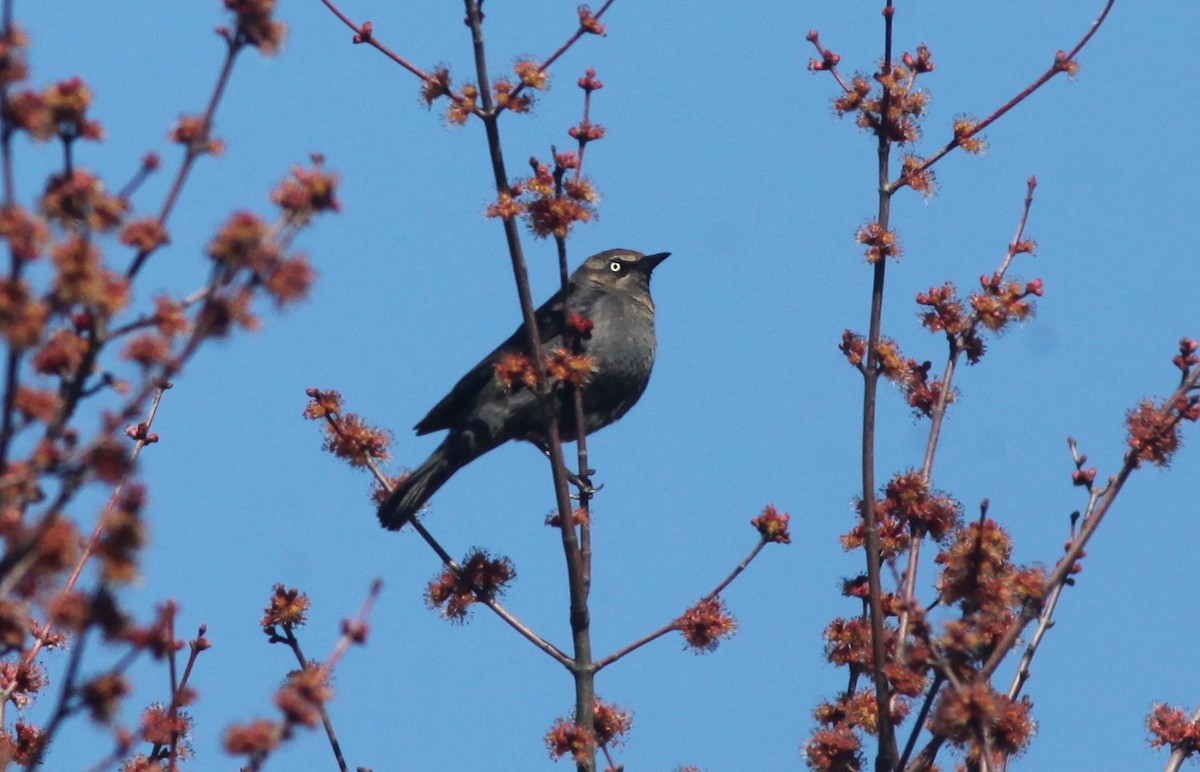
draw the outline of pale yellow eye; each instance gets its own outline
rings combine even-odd
[[[609,265],[610,270],[615,273],[621,271],[623,265],[618,261],[612,260]]]

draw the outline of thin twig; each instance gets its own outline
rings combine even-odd
[[[348,767],[339,743],[330,717],[324,703],[318,703],[317,707],[324,729],[340,772],[348,772]],[[280,640],[285,643],[293,653],[298,662],[300,668],[304,669],[309,663],[303,653],[298,639],[290,625],[284,628],[284,636],[280,638],[275,638],[271,640]]]
[[[927,486],[931,483],[933,466],[945,416],[953,389],[953,382],[958,362],[964,352],[964,342],[977,334],[981,321],[979,311],[972,311],[963,330],[956,334],[946,334],[949,341],[949,353],[941,381],[941,386],[931,413],[931,421],[920,475]],[[913,538],[907,559],[902,594],[901,612],[898,627],[897,659],[902,659],[907,646],[907,632],[910,619],[909,612],[914,596],[922,540]],[[994,276],[999,280],[1004,277],[1023,240],[1036,186],[1036,178],[1031,176],[1027,181],[1027,188],[1022,211],[1016,231]]]
[[[648,634],[597,661],[594,668],[597,672],[607,666],[656,639],[678,628],[679,617]],[[700,599],[700,603],[714,599],[736,579],[750,564],[758,555],[768,542],[767,538],[762,538],[745,558],[712,590]]]
[[[236,58],[246,44],[237,36],[231,35],[225,39],[227,44],[226,54],[218,77],[201,120],[201,129],[198,136],[186,146],[183,159],[157,217],[157,224],[164,229],[194,164],[198,157],[209,151],[207,147],[217,109],[230,79]],[[147,259],[159,246],[148,249],[138,250],[125,275],[131,279],[139,272]]]
[[[563,44],[539,66],[539,71],[545,71],[576,42],[588,32],[584,27],[580,26],[578,30]],[[615,0],[606,0],[599,10],[592,15],[594,19],[599,20],[607,11]]]
[[[329,681],[342,658],[351,646],[364,644],[368,617],[382,589],[382,581],[377,578],[372,581],[367,594],[353,620],[343,620],[342,632],[329,656],[315,667],[320,668],[324,681]],[[318,710],[337,763],[341,772],[347,772],[348,768],[330,718],[323,702],[317,702],[315,706]],[[286,624],[283,637],[270,630],[272,642],[286,643],[297,659],[302,670],[309,666],[291,626]],[[275,724],[274,733],[277,739],[285,738],[292,727],[291,718],[286,717]],[[261,770],[269,756],[269,751],[252,756],[245,770]]]
[[[66,671],[63,676],[60,695],[53,714],[25,765],[27,769],[36,769],[41,763],[43,757],[62,723],[75,708],[73,701],[77,688],[76,680],[81,666],[86,636],[86,631],[77,638],[71,650]],[[103,583],[96,589],[98,594]]]
[[[517,632],[542,651],[570,670],[573,666],[573,660],[558,648],[530,628],[494,598],[480,588],[473,585],[472,590],[478,602],[482,603]],[[416,517],[410,521],[415,530],[437,555],[445,566],[457,574],[461,574],[461,568],[455,560]],[[368,459],[366,463],[367,467],[382,486],[390,490],[391,486],[387,477],[373,460]],[[330,422],[337,426],[335,421]]]
[[[910,735],[896,769],[905,769],[920,734],[925,725],[934,701],[941,686],[945,681],[945,675],[939,670],[934,673],[934,679],[926,693],[916,720],[913,724]]]
[[[892,192],[907,184],[909,179],[926,171],[942,158],[961,144],[962,140],[970,138],[978,134],[1027,98],[1056,75],[1067,70],[1067,67],[1090,40],[1102,25],[1116,0],[1107,0],[1102,11],[1083,36],[1069,53],[1064,54],[1060,51],[1052,65],[1032,83],[982,121],[978,122],[970,130],[952,138],[939,150],[927,158],[910,173],[885,186]]]
[[[80,576],[85,565],[89,561],[107,526],[109,517],[114,510],[124,490],[127,479],[123,479],[115,488],[99,518],[97,523],[74,566],[72,572],[56,597],[60,599],[72,591]],[[136,460],[147,443],[147,436],[156,416],[164,394],[170,384],[160,384],[156,392],[150,409],[144,424],[146,431],[135,442],[130,452],[130,465]],[[22,664],[27,666],[31,664],[39,652],[52,627],[52,621],[46,620],[36,633],[34,643],[26,653]],[[7,694],[0,694],[0,698],[6,698]]]
[[[843,78],[837,68],[835,55],[830,51],[821,45],[818,34],[815,30],[808,33],[807,38],[814,46],[827,64],[819,69],[829,72],[842,89],[844,93],[850,93],[852,90]]]
[[[1045,635],[1053,624],[1053,615],[1065,585],[1060,584],[1051,592],[1039,617],[1039,622],[1023,654],[1007,694],[1009,700],[1015,702],[1025,684],[1030,676],[1030,665]]]
[[[178,685],[173,691],[169,711],[169,717],[172,728],[169,752],[168,756],[171,768],[175,766],[179,750],[178,746],[181,733],[176,726],[179,710],[185,703],[190,677],[199,654],[209,647],[205,638],[207,626],[203,624],[198,628],[197,637],[190,642],[189,649],[189,657]]]
[[[1129,477],[1142,464],[1135,450],[1129,450],[1125,455],[1121,469],[1112,477],[1096,509],[1083,523],[1078,534],[1043,584],[1043,593],[1047,597],[1073,573],[1075,564],[1092,536],[1111,508]],[[989,678],[1011,650],[1024,629],[1037,613],[1031,609],[1025,609],[1008,627],[1005,632],[997,641],[991,655],[981,670],[981,677]],[[1177,424],[1179,419],[1176,406],[1179,400],[1200,386],[1200,367],[1196,367],[1187,374],[1179,388],[1164,403],[1164,407],[1157,412],[1162,421],[1174,415],[1174,421],[1170,426]]]
[[[321,0],[324,5],[348,27],[355,32],[354,42],[368,44],[425,82],[432,82],[434,78],[420,68],[414,65],[379,41],[374,34],[373,25],[369,22],[365,22],[361,25],[355,23],[330,0]]]

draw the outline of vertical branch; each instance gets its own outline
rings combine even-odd
[[[529,286],[527,269],[515,219],[507,216],[502,221],[528,338],[529,352],[538,372],[537,393],[549,452],[568,575],[570,602],[570,620],[575,654],[570,669],[574,677],[576,694],[575,721],[590,733],[594,723],[594,663],[592,659],[590,635],[590,615],[587,604],[588,589],[579,541],[575,533],[560,431],[554,398],[550,390],[534,307]],[[467,22],[472,34],[476,74],[483,107],[479,115],[484,125],[497,194],[511,193],[504,162],[498,125],[498,114],[492,96],[486,61],[480,0],[464,0]],[[596,768],[593,748],[577,766],[583,772]]]
[[[3,206],[8,209],[15,201],[15,187],[11,148],[11,140],[13,129],[7,116],[0,116],[0,156],[3,168]],[[2,15],[2,26],[0,32],[6,40],[11,40],[14,31],[13,20],[13,0],[3,0]],[[0,91],[0,97],[6,104],[8,95],[8,83]]]
[[[582,390],[573,384],[565,384],[573,410],[577,454],[577,481],[580,516],[579,529],[580,557],[585,595],[590,592],[591,565],[590,518],[589,505],[592,494],[590,479],[591,474],[586,437],[587,433]],[[555,238],[563,300],[562,323],[565,347],[574,355],[582,354],[580,334],[571,322],[570,287],[565,234],[555,232]],[[584,92],[583,116],[575,134],[577,141],[577,154],[574,165],[573,177],[576,183],[582,179],[582,170],[586,148],[592,138],[590,134],[590,109],[592,93],[600,84],[593,79],[594,71],[590,69],[579,84]],[[561,161],[556,148],[552,146],[551,152],[555,160],[554,182],[556,198],[562,199],[564,195],[564,178],[568,170]],[[610,1],[601,10],[600,14],[609,7]]]
[[[5,361],[4,386],[0,418],[0,474],[7,466],[8,451],[13,431],[13,412],[21,355],[20,349],[10,345]],[[6,212],[15,205],[14,167],[11,144],[13,128],[6,114],[0,116],[0,162],[3,184],[1,208]],[[3,23],[0,33],[7,40],[11,40],[14,31],[12,19],[12,0],[4,0],[2,9]],[[22,263],[9,243],[10,263],[9,279],[15,283],[20,278]],[[0,103],[7,104],[9,88],[7,83],[0,87]]]
[[[880,340],[886,266],[886,254],[874,262],[867,356],[864,371],[862,442],[862,504],[866,535],[865,544],[872,639],[873,670],[872,674],[879,714],[878,720],[880,747],[875,766],[878,771],[894,769],[897,752],[890,708],[890,691],[884,670],[886,659],[884,616],[882,607],[881,562],[876,518],[875,481],[875,434],[877,394],[880,374],[878,349]],[[882,90],[880,120],[878,128],[878,201],[877,224],[881,231],[887,232],[890,218],[890,193],[888,189],[890,159],[889,90],[885,85]],[[885,51],[881,71],[886,75],[891,71],[893,9],[891,0],[887,0],[883,12],[885,23]]]
[[[570,397],[576,434],[577,476],[580,484],[578,498],[580,511],[579,536],[580,564],[585,597],[590,593],[591,563],[591,552],[589,507],[592,494],[586,435],[586,425],[581,389],[573,384],[564,384]],[[574,354],[580,354],[579,334],[570,325],[570,287],[565,237],[555,235],[561,290],[563,298],[563,325],[565,346]],[[561,196],[561,173],[556,174],[557,194]],[[570,527],[575,528],[573,512]]]

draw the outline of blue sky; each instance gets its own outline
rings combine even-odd
[[[655,274],[660,354],[648,392],[627,418],[588,441],[597,475],[593,624],[596,651],[606,654],[673,618],[718,582],[755,542],[747,521],[769,502],[792,514],[793,545],[770,549],[724,594],[741,631],[712,654],[695,657],[670,636],[601,674],[600,695],[635,712],[635,725],[621,758],[629,769],[794,770],[815,703],[843,687],[844,673],[823,662],[820,632],[832,617],[855,613],[837,590],[862,560],[839,549],[856,493],[860,381],[835,348],[844,328],[866,329],[870,274],[852,234],[875,210],[872,138],[832,114],[833,80],[807,72],[809,28],[840,54],[844,71],[870,70],[882,48],[877,4],[763,2],[734,4],[701,0],[686,5],[616,2],[605,39],[585,39],[555,66],[553,87],[530,117],[509,116],[502,126],[511,174],[566,138],[581,109],[575,79],[591,66],[605,84],[592,109],[609,138],[588,148],[587,170],[603,194],[598,222],[579,229],[570,245],[574,262],[610,246],[675,254]],[[316,1],[281,3],[290,36],[279,57],[243,56],[216,123],[227,152],[199,164],[172,223],[173,244],[146,271],[147,290],[192,288],[204,277],[203,244],[232,209],[266,209],[267,192],[289,167],[319,150],[342,176],[342,214],[322,220],[300,240],[322,275],[309,301],[250,334],[206,350],[166,397],[142,470],[150,486],[152,542],[130,604],[145,611],[167,596],[180,600],[180,630],[207,623],[214,646],[197,664],[197,769],[234,768],[217,746],[227,724],[271,712],[270,695],[292,663],[286,649],[268,646],[256,623],[273,582],[301,586],[315,604],[302,638],[310,657],[323,657],[377,575],[385,582],[367,647],[351,651],[337,673],[332,715],[349,762],[377,770],[550,769],[541,735],[573,702],[568,675],[486,612],[459,628],[426,611],[421,592],[439,564],[414,534],[380,531],[367,498],[368,479],[321,452],[318,426],[301,420],[307,386],[341,389],[350,409],[394,430],[396,463],[416,466],[437,444],[407,429],[520,318],[499,224],[480,215],[493,194],[479,125],[453,128],[418,103],[416,79],[364,46]],[[1200,336],[1200,264],[1190,226],[1197,212],[1194,51],[1200,7],[1162,0],[1119,4],[1083,55],[1078,79],[1058,78],[986,133],[991,146],[982,158],[953,155],[940,163],[937,197],[898,196],[894,221],[906,253],[890,270],[884,329],[915,358],[939,360],[945,344],[918,329],[914,294],[949,279],[965,290],[998,264],[1019,217],[1027,176],[1040,180],[1028,231],[1040,248],[1013,271],[1046,282],[1036,319],[994,341],[981,365],[960,372],[961,397],[947,423],[933,481],[973,510],[982,498],[1015,538],[1017,560],[1053,564],[1084,494],[1070,486],[1069,434],[1105,476],[1121,463],[1124,413],[1143,396],[1169,394],[1178,375],[1169,362],[1181,335]],[[1144,717],[1156,699],[1194,706],[1200,685],[1188,656],[1195,646],[1194,570],[1200,454],[1186,446],[1169,471],[1140,470],[1092,544],[1077,586],[1068,590],[1028,685],[1041,731],[1017,769],[1147,768],[1166,760],[1145,745]],[[35,84],[81,74],[93,87],[108,141],[81,149],[79,162],[120,185],[147,149],[178,162],[164,135],[178,115],[200,111],[220,65],[220,3],[17,3],[32,40]],[[1031,80],[1087,29],[1101,2],[958,3],[897,4],[897,47],[928,43],[939,68],[923,80],[933,96],[923,149],[940,146],[955,115],[984,116]],[[477,545],[512,557],[520,574],[507,606],[562,647],[569,641],[560,539],[541,522],[552,506],[547,465],[532,447],[504,447],[462,471],[435,498],[426,522],[454,555]],[[415,63],[468,74],[470,49],[458,5],[352,1],[342,8]],[[574,3],[512,2],[487,4],[492,71],[554,50],[574,26]],[[882,392],[878,477],[919,464],[926,430],[892,391]],[[305,733],[276,757],[273,769],[330,768],[324,737]],[[62,737],[50,766],[79,769],[104,753],[82,724]],[[536,298],[546,298],[556,283],[553,244],[526,240]],[[19,148],[19,186],[27,201],[54,160],[50,150]],[[167,184],[164,173],[139,192],[134,205],[155,210]],[[137,701],[164,698],[166,676],[143,676]]]

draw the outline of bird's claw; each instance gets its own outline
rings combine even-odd
[[[588,468],[581,476],[566,469],[567,481],[578,489],[578,493],[569,495],[572,500],[589,499],[596,493],[603,488],[603,484],[593,488],[589,478],[597,472],[594,468]],[[549,448],[543,443],[531,441],[548,459],[551,455]]]
[[[583,476],[567,471],[567,480],[578,489],[578,493],[571,495],[571,498],[577,500],[587,500],[592,498],[596,492],[603,488],[603,484],[597,487],[593,487],[590,480],[590,475],[595,474],[595,469],[588,469]]]
[[[573,500],[589,500],[604,487],[604,483],[594,487],[589,483],[573,474],[570,482],[579,488],[579,492],[568,496]]]

